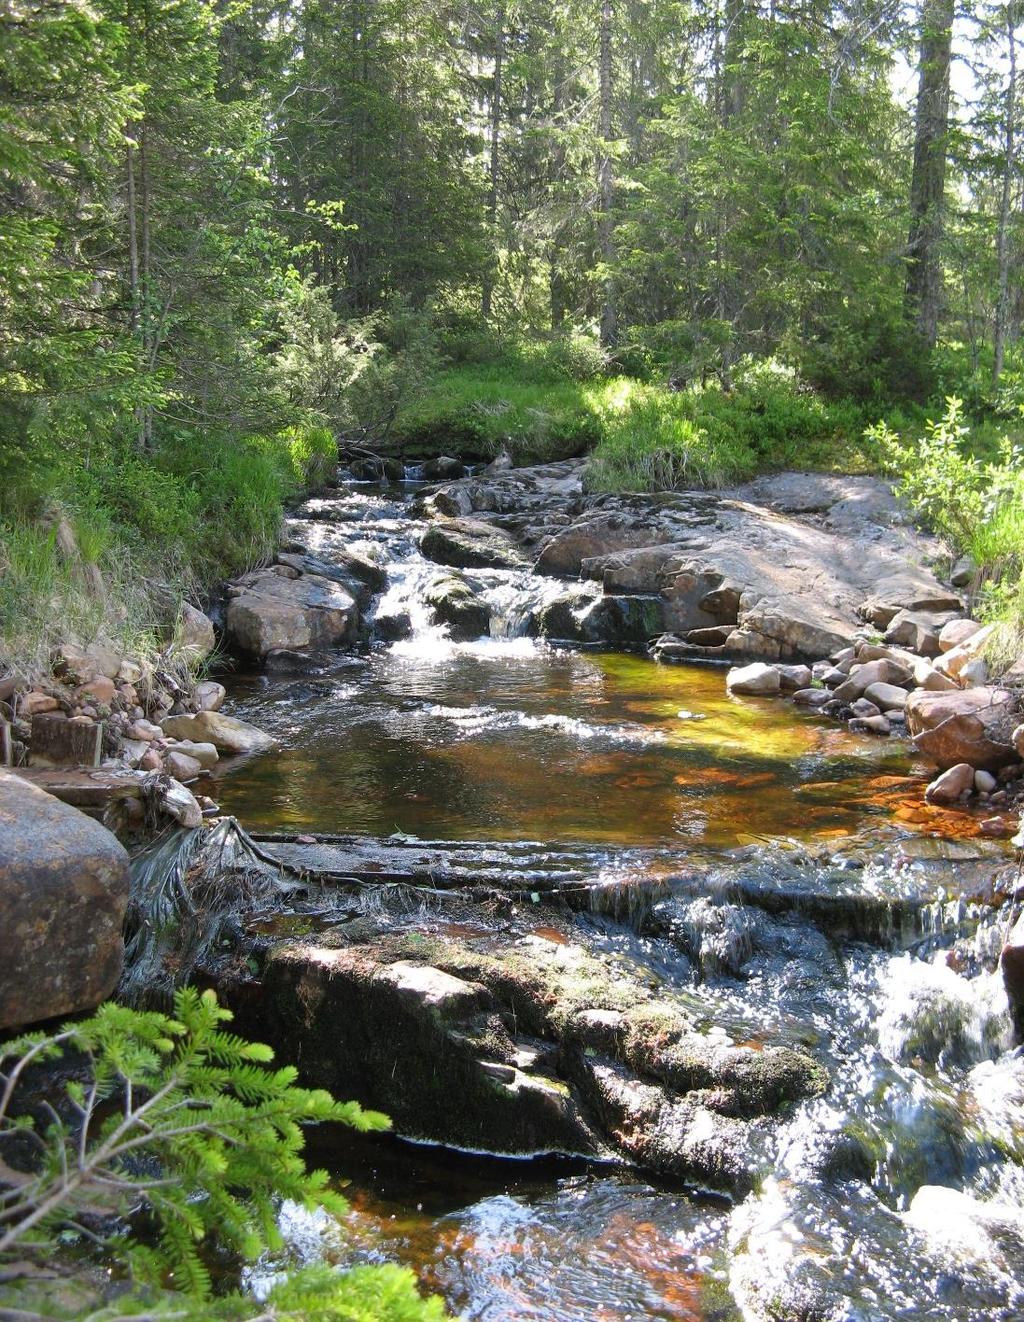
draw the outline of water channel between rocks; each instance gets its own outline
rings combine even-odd
[[[1024,1317],[1020,1229],[1011,1212],[1024,1198],[1024,1060],[1012,1049],[999,979],[983,971],[1006,919],[995,904],[978,905],[1009,856],[977,833],[971,816],[926,808],[907,745],[857,736],[779,701],[728,698],[722,670],[659,666],[644,656],[560,649],[528,636],[531,613],[563,584],[516,570],[463,571],[492,610],[491,637],[454,644],[423,603],[424,588],[440,571],[421,557],[407,492],[359,485],[299,510],[292,530],[314,555],[330,562],[332,550],[354,545],[387,568],[388,586],[375,608],[379,621],[406,618],[405,637],[297,677],[236,677],[228,708],[276,735],[278,748],[224,770],[216,792],[222,807],[253,833],[390,836],[399,845],[481,842],[582,867],[647,869],[652,876],[725,869],[731,888],[711,901],[698,884],[667,899],[671,914],[644,927],[585,911],[571,919],[592,949],[641,971],[649,986],[681,990],[704,1003],[714,1030],[756,1043],[763,1033],[802,1046],[831,1072],[831,1088],[783,1122],[772,1163],[744,1200],[652,1183],[633,1171],[574,1160],[498,1161],[412,1144],[317,1136],[313,1156],[348,1179],[352,1213],[340,1227],[284,1207],[288,1254],[252,1273],[257,1290],[290,1261],[403,1261],[465,1318],[498,1319],[975,1319]],[[890,894],[916,897],[909,922],[881,925],[854,912]],[[574,928],[537,925],[532,940],[562,945]],[[830,928],[830,904],[847,895],[844,922]],[[981,1215],[973,1197],[1004,1210]],[[762,884],[784,896],[766,904]],[[810,899],[791,906],[794,887]]]

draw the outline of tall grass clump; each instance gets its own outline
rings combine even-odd
[[[630,390],[619,408],[612,402],[604,410],[602,436],[586,470],[586,485],[591,491],[632,491],[651,492],[716,487],[751,476],[757,467],[752,452],[742,441],[729,436],[716,440],[691,415],[685,396],[641,388]]]
[[[10,486],[0,498],[0,664],[28,675],[43,673],[53,649],[64,640],[86,644],[99,637],[139,656],[155,655],[172,627],[184,598],[198,602],[213,582],[264,562],[273,554],[286,501],[324,483],[336,468],[337,449],[332,433],[324,427],[295,427],[274,436],[234,439],[184,434],[168,438],[148,453],[111,446],[90,464],[66,469],[55,463],[18,488]]]
[[[921,436],[902,437],[883,422],[868,431],[897,480],[897,490],[920,520],[945,538],[953,554],[969,556],[975,567],[974,608],[983,619],[996,625],[989,648],[989,660],[997,671],[1005,671],[1024,654],[1024,454],[1010,436],[1002,436],[993,459],[982,459],[975,451],[973,429],[966,423],[962,400],[952,396],[947,399],[945,412],[938,420],[928,421]],[[982,452],[992,453],[986,436]]]
[[[577,337],[509,353],[496,362],[464,364],[446,369],[399,411],[391,431],[391,443],[408,457],[445,452],[478,459],[506,450],[519,463],[548,461],[592,452],[589,482],[595,490],[658,490],[687,485],[716,486],[774,468],[801,467],[866,471],[874,461],[862,440],[865,418],[858,404],[827,401],[806,387],[789,368],[770,360],[742,363],[728,389],[716,380],[683,389],[610,372],[600,348]]]

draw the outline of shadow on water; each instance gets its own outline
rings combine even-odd
[[[386,1139],[342,1139],[339,1144],[328,1135],[317,1138],[310,1154],[317,1163],[347,1171],[351,1210],[341,1227],[289,1205],[282,1214],[292,1261],[327,1259],[341,1263],[395,1261],[413,1267],[426,1288],[442,1293],[459,1316],[475,1319],[654,1319],[679,1322],[732,1322],[740,1317],[725,1288],[724,1239],[728,1216],[724,1202],[569,1159],[500,1161]],[[256,1291],[266,1287],[284,1263],[266,1263],[249,1278]]]

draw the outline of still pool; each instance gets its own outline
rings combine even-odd
[[[872,815],[900,813],[921,825],[942,827],[944,814],[922,807],[919,774],[904,743],[856,735],[783,701],[729,696],[722,669],[662,666],[638,655],[559,650],[526,638],[439,645],[431,638],[422,651],[398,648],[348,662],[340,672],[291,681],[257,678],[235,681],[233,711],[276,734],[279,748],[231,769],[217,786],[220,805],[253,829],[414,835],[426,839],[479,839],[727,847],[755,839],[850,834]]]

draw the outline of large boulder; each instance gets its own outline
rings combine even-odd
[[[398,459],[375,455],[354,459],[350,465],[350,471],[355,481],[380,482],[388,481],[399,482],[404,478],[404,466]]]
[[[1006,690],[989,687],[981,687],[953,692],[935,692],[918,688],[909,695],[906,708],[908,730],[917,749],[942,770],[965,762],[976,768],[996,770],[1017,760],[1017,755],[1011,743],[1017,705],[1014,695]]]
[[[972,663],[982,658],[986,647],[993,632],[993,626],[989,625],[977,629],[957,645],[946,651],[939,657],[935,664],[936,671],[966,685],[964,673]]]
[[[646,644],[663,630],[663,603],[659,597],[653,596],[604,594],[581,611],[577,617],[580,641],[615,647],[621,647],[639,643]]]
[[[174,644],[177,649],[185,652],[194,659],[204,659],[212,653],[216,645],[213,623],[206,614],[187,602],[183,602],[178,618],[174,635]]]
[[[459,460],[450,456],[441,455],[425,461],[421,468],[421,476],[427,481],[446,481],[460,478],[466,474],[465,465]]]
[[[774,666],[756,662],[747,666],[730,669],[726,678],[726,685],[729,692],[745,695],[774,696],[780,692],[781,680],[779,672]]]
[[[885,643],[906,647],[922,656],[937,657],[942,650],[940,640],[943,630],[958,617],[949,612],[903,609],[895,615],[885,630],[884,639]]]
[[[123,953],[121,929],[128,898],[128,855],[112,834],[96,821],[14,775],[0,770],[0,1030],[15,1029],[30,1023],[94,1008],[112,992],[120,975]]]
[[[387,582],[387,572],[380,563],[349,545],[340,545],[332,538],[325,548],[325,553],[331,555],[329,560],[307,553],[279,552],[276,563],[303,575],[319,577],[340,585],[365,609],[373,596],[383,591]]]
[[[258,985],[233,986],[229,975],[222,989],[239,1011],[239,1028],[258,1033],[299,1066],[307,1082],[388,1110],[400,1134],[491,1152],[521,1155],[553,1151],[604,1156],[617,1151],[645,1169],[730,1190],[748,1190],[754,1181],[773,1116],[824,1088],[826,1075],[806,1054],[771,1044],[755,1049],[700,1031],[683,1004],[668,996],[657,998],[633,975],[614,976],[603,962],[569,936],[494,939],[482,950],[458,940],[398,931],[360,943],[330,936],[282,941],[265,957]]]
[[[283,577],[271,571],[260,571],[241,581],[239,593],[229,602],[225,619],[227,637],[233,649],[248,657],[261,661],[272,651],[281,649],[298,650],[335,647],[355,641],[359,623],[359,614],[356,600],[343,586],[318,575],[304,575],[295,579]]]
[[[973,620],[965,617],[952,620],[943,627],[939,635],[939,644],[941,652],[946,653],[963,644],[983,627]]]
[[[613,553],[654,546],[664,540],[664,535],[655,521],[633,520],[618,514],[602,514],[579,522],[564,530],[554,533],[542,548],[535,565],[535,571],[542,574],[564,577],[578,577],[586,561],[592,563],[592,573],[597,569],[597,562]]]
[[[165,718],[161,725],[164,733],[177,740],[188,741],[197,744],[212,744],[219,753],[240,754],[263,751],[275,745],[275,740],[272,736],[245,722],[218,711],[202,711],[194,715],[182,715]]]
[[[959,763],[945,771],[928,786],[925,792],[927,802],[947,805],[955,803],[974,789],[976,772],[969,763]]]
[[[525,566],[526,558],[508,535],[486,523],[467,519],[453,519],[434,523],[426,531],[420,541],[420,550],[426,558],[437,563],[458,568],[508,568]]]
[[[259,1030],[286,1059],[300,1057],[304,1081],[378,1106],[385,1099],[398,1133],[482,1151],[523,1154],[557,1150],[593,1155],[601,1147],[566,1087],[516,1064],[516,1049],[489,990],[475,980],[423,962],[400,958],[389,962],[362,948],[333,948],[307,941],[275,949],[265,968]]]

